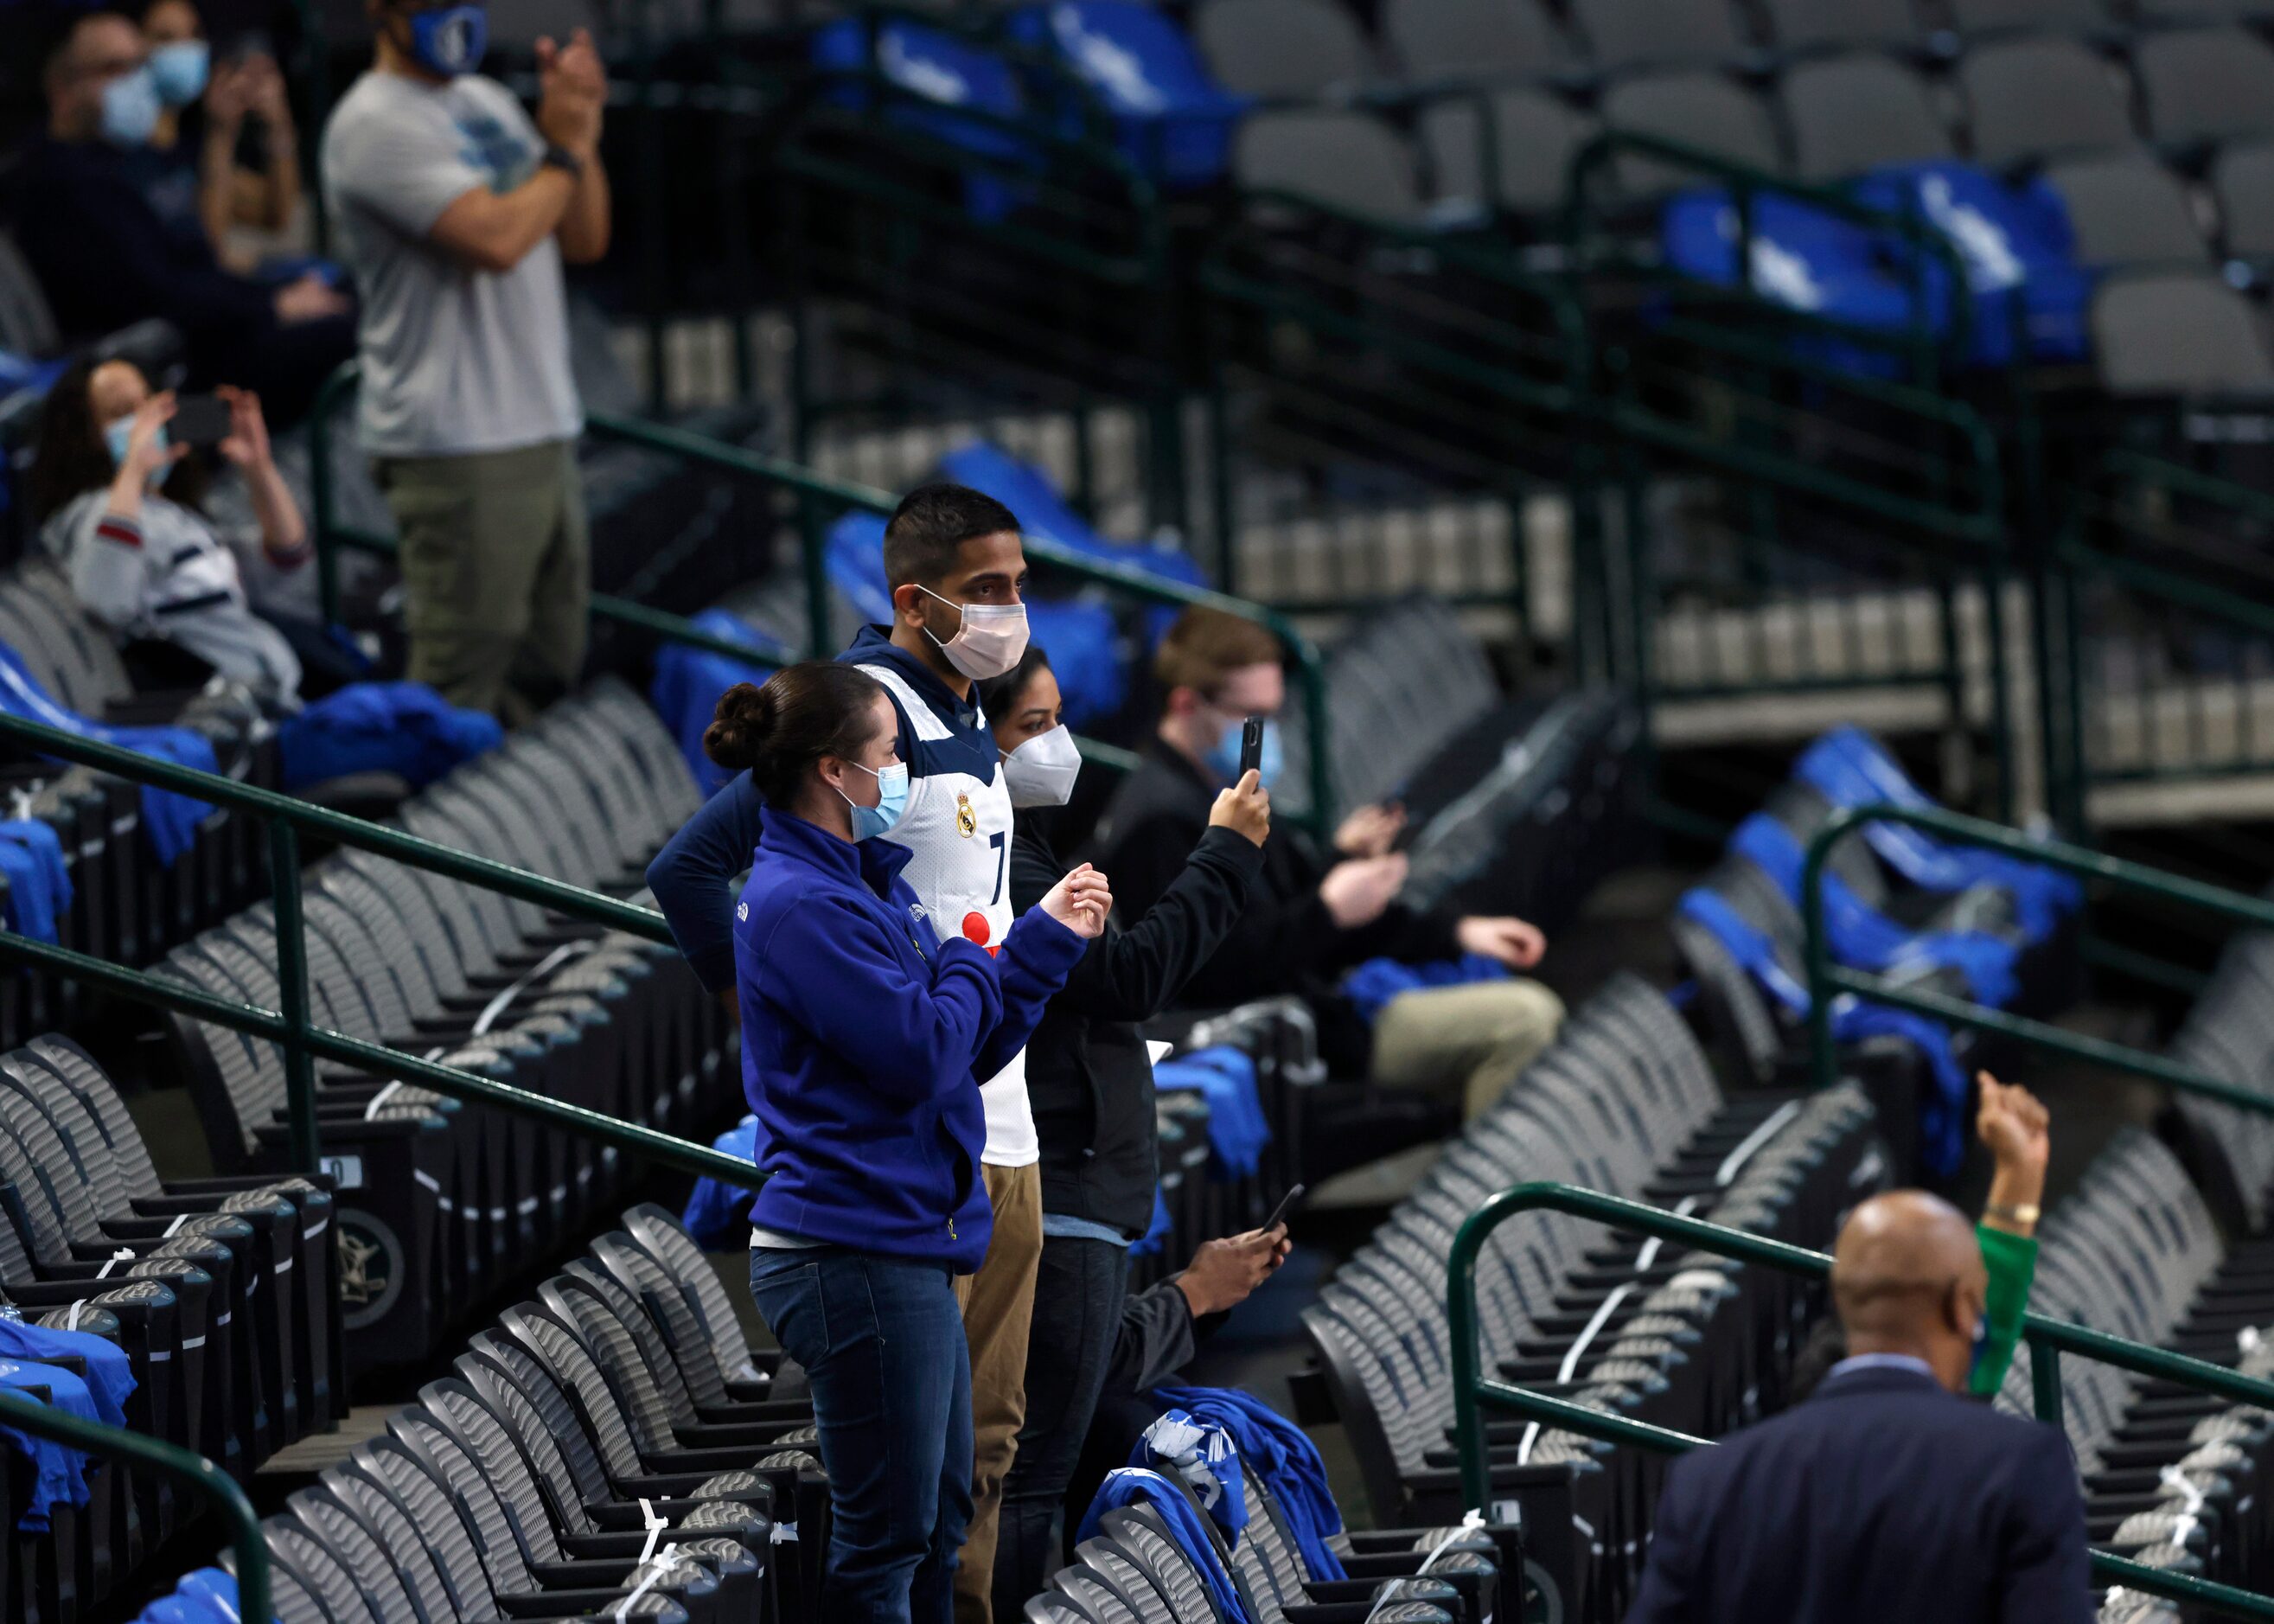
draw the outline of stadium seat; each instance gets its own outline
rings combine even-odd
[[[1382,15],[1382,34],[1408,81],[1499,79],[1546,76],[1570,64],[1570,49],[1539,0],[1391,0]]]
[[[1414,155],[1406,138],[1391,125],[1367,113],[1323,110],[1261,111],[1246,119],[1236,139],[1232,167],[1235,177],[1246,189],[1284,192],[1395,227],[1421,224],[1425,211]]]
[[[2170,273],[2129,276],[2108,282],[2096,294],[2092,313],[2099,376],[2105,389],[2118,397],[2254,396],[2274,389],[2274,362],[2261,315],[2244,298],[2213,275]]]
[[[1927,86],[1916,74],[1886,56],[1861,53],[1797,64],[1785,74],[1781,90],[1795,152],[1794,171],[1802,179],[1822,182],[1844,179],[1877,167],[1956,155],[1949,133],[1934,109]]]
[[[1570,162],[1596,129],[1595,121],[1550,93],[1518,88],[1435,100],[1422,111],[1419,123],[1419,139],[1429,165],[1432,200],[1438,205],[1464,204],[1483,211],[1495,207],[1519,215],[1541,216],[1560,207],[1565,195]],[[1487,125],[1492,161],[1490,196],[1485,171]]]
[[[2211,188],[2218,202],[2221,223],[2220,238],[2229,256],[2244,261],[2261,262],[2274,260],[2274,145],[2233,145],[2220,151],[2210,173]]]
[[[2108,27],[2112,19],[2099,0],[1949,0],[1949,15],[1957,30],[1969,37],[2019,29],[2088,34]]]
[[[2135,152],[2062,161],[2048,166],[2044,178],[2061,196],[2074,233],[2078,262],[2088,266],[2114,268],[2202,265],[2210,253],[2182,181],[2146,152]]]
[[[2183,144],[2214,143],[2274,132],[2274,48],[2252,34],[2238,28],[2207,28],[2142,34],[2134,46],[2134,65],[2141,85],[2149,132],[2158,141]]]
[[[1916,47],[1920,34],[1919,20],[1910,0],[1766,0],[1766,10],[1774,46],[1787,53],[1820,49],[1871,46],[1900,49]]]
[[[1608,128],[1634,132],[1695,147],[1718,158],[1775,174],[1788,168],[1772,112],[1763,99],[1725,75],[1695,71],[1630,79],[1614,85],[1602,97],[1602,117]],[[1617,161],[1616,174],[1622,192],[1641,198],[1707,183],[1711,178],[1683,167],[1627,155]]]
[[[1329,0],[1210,0],[1197,11],[1193,26],[1195,37],[1217,81],[1234,94],[1267,98],[1306,98],[1336,88],[1359,86],[1380,76],[1371,47],[1347,10]]]
[[[1741,55],[1746,48],[1731,7],[1723,0],[1577,0],[1572,8],[1573,22],[1587,43],[1593,65],[1607,73],[1619,73],[1639,67],[1676,63],[1727,59]]]
[[[2074,39],[2016,39],[1979,46],[1968,53],[1957,66],[1957,82],[1968,105],[1971,155],[1980,163],[1998,168],[2051,155],[2127,147],[2134,141],[2127,89],[2115,71]]]

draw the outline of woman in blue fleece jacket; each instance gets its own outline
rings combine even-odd
[[[907,797],[893,707],[881,685],[855,666],[816,661],[786,668],[759,688],[742,684],[721,697],[704,748],[723,767],[748,770],[766,806],[762,833],[735,915],[734,945],[746,1093],[757,1121],[757,1164],[768,1176],[752,1207],[751,1287],[759,1312],[809,1380],[834,1514],[823,1600],[829,1624],[951,1624],[951,1578],[968,1520],[974,1446],[968,1348],[952,1279],[976,1270],[989,1245],[992,1210],[978,1169],[986,1131],[977,1082],[1018,1051],[1111,906],[1102,875],[1078,868],[1010,927],[997,955],[958,937],[941,941],[901,872],[909,850],[873,837],[890,829]]]

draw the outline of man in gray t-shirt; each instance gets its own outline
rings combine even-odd
[[[583,661],[590,578],[584,516],[574,450],[583,418],[569,366],[562,265],[599,259],[609,243],[611,200],[598,150],[607,83],[588,34],[578,28],[566,46],[538,42],[540,99],[534,121],[502,85],[471,72],[482,53],[486,19],[479,4],[376,0],[376,60],[335,107],[323,136],[320,171],[340,248],[361,292],[359,434],[398,523],[410,646],[409,674],[456,702],[521,721],[576,679]]]

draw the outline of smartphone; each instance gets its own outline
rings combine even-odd
[[[177,397],[175,413],[166,427],[170,443],[202,448],[218,445],[230,433],[230,412],[228,404],[212,394],[190,394]]]
[[[1306,1191],[1306,1185],[1299,1182],[1288,1190],[1270,1215],[1258,1228],[1261,1231],[1268,1231],[1284,1222],[1299,1205]]]
[[[1249,771],[1260,769],[1262,759],[1265,719],[1259,716],[1250,716],[1244,721],[1241,749],[1239,761],[1239,775],[1243,778]]]

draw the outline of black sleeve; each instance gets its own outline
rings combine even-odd
[[[155,215],[124,185],[95,184],[81,188],[49,185],[26,193],[26,223],[45,215],[44,229],[36,228],[25,245],[45,287],[67,291],[56,302],[104,327],[117,327],[155,316],[171,321],[193,342],[252,333],[265,328],[273,312],[271,290],[213,265],[187,261],[173,252]]]
[[[1102,1390],[1108,1394],[1144,1394],[1169,1380],[1191,1360],[1196,1349],[1193,1322],[1186,1298],[1171,1280],[1126,1297],[1113,1354]]]
[[[1060,998],[1086,1016],[1139,1023],[1158,1014],[1171,1004],[1237,924],[1263,861],[1261,849],[1232,830],[1210,827],[1203,835],[1177,877],[1131,926],[1100,936],[1069,977]]]

